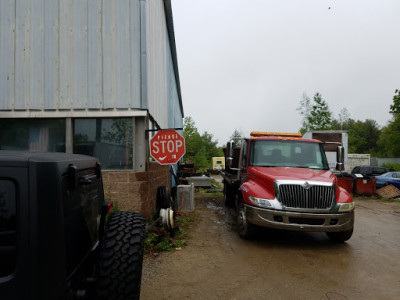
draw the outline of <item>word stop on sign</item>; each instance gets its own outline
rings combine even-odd
[[[152,139],[150,145],[150,152],[151,156],[161,164],[172,164],[176,163],[185,153],[185,142],[183,137],[174,130],[164,130],[156,134]]]
[[[153,142],[153,146],[154,148],[153,153],[156,154],[171,154],[176,153],[180,151],[180,149],[183,149],[183,143],[181,140],[177,140],[173,141],[169,140],[170,141],[162,141],[158,142],[158,141]]]

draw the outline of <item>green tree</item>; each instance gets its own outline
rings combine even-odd
[[[298,108],[297,109],[302,117],[302,126],[300,130],[302,134],[310,130],[327,130],[331,129],[332,118],[332,114],[326,101],[323,100],[321,94],[317,93],[314,95],[312,103],[310,98],[304,93],[302,99]]]
[[[332,114],[329,109],[328,105],[322,98],[321,94],[317,93],[314,95],[312,108],[308,117],[308,123],[310,127],[310,130],[326,130],[331,129]]]
[[[343,126],[350,120],[350,114],[347,108],[342,108],[340,112],[338,117],[338,121],[340,125],[340,130],[343,130]],[[333,118],[332,121],[333,123]]]
[[[299,105],[296,109],[300,114],[302,118],[302,126],[300,130],[301,133],[303,134],[308,131],[309,131],[310,127],[308,121],[311,111],[312,107],[311,103],[311,99],[309,98],[305,92],[304,92],[301,100]]]
[[[398,117],[396,116],[399,115],[400,111],[400,90],[396,89],[395,92],[395,94],[393,98],[393,103],[390,107],[390,112],[394,117]]]
[[[378,125],[375,120],[368,119],[364,121],[356,121],[350,130],[348,131],[349,135],[349,152],[351,153],[370,154],[375,155],[379,150],[377,142],[378,142],[381,131]]]
[[[381,133],[381,129],[375,120],[369,119],[362,121],[356,121],[350,118],[345,120],[333,119],[331,129],[334,130],[344,130],[348,132],[348,152],[351,153],[367,154],[371,154],[376,155],[379,151],[378,141]]]
[[[242,134],[239,130],[235,129],[233,133],[230,137],[230,140],[232,140],[234,144],[234,147],[240,147],[241,145],[242,138]]]
[[[201,138],[202,142],[206,149],[207,155],[207,160],[212,161],[212,157],[218,157],[223,156],[223,152],[222,149],[217,146],[218,142],[213,140],[213,135],[209,133],[206,130],[201,136]]]
[[[212,168],[212,157],[219,156],[223,156],[222,149],[217,147],[217,141],[213,141],[213,135],[205,131],[201,136],[196,127],[194,120],[190,117],[186,117],[184,120],[184,126],[183,135],[185,139],[186,149],[186,153],[183,159],[187,161],[192,161],[196,167]]]
[[[201,151],[200,148],[201,142],[201,138],[197,128],[196,128],[194,120],[189,116],[190,117],[185,117],[184,122],[183,137],[184,135],[185,141],[186,153],[184,157],[184,160],[189,161],[191,161],[195,163],[194,158],[196,156],[197,152]]]
[[[393,121],[390,121],[388,125],[382,128],[380,137],[379,138],[378,145],[380,150],[379,155],[385,157],[400,157],[400,117],[396,117]]]
[[[400,138],[400,90],[396,89],[395,94],[393,98],[393,103],[390,107],[390,111],[389,111],[392,115],[392,120],[387,123],[389,124],[382,129],[381,134],[378,143],[379,148],[380,146],[380,155],[388,157],[400,157],[400,142],[399,144]]]

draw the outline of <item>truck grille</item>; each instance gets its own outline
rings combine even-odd
[[[335,197],[335,190],[333,184],[329,183],[318,182],[296,181],[285,182],[283,181],[277,181],[276,183],[278,191],[277,195],[277,199],[281,202],[283,206],[290,208],[303,209],[329,209],[332,207]]]

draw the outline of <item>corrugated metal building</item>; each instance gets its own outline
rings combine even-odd
[[[100,159],[104,172],[106,198],[119,201],[124,209],[139,210],[149,217],[154,203],[156,185],[168,184],[168,168],[152,165],[149,161],[149,129],[181,128],[183,124],[183,112],[176,52],[171,4],[168,0],[0,0],[0,149],[67,152],[93,155]]]

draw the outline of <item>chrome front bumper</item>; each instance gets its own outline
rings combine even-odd
[[[285,211],[265,209],[247,205],[245,205],[245,209],[247,221],[252,224],[264,227],[296,231],[323,232],[335,232],[351,230],[354,225],[354,211],[342,213],[309,213]]]

